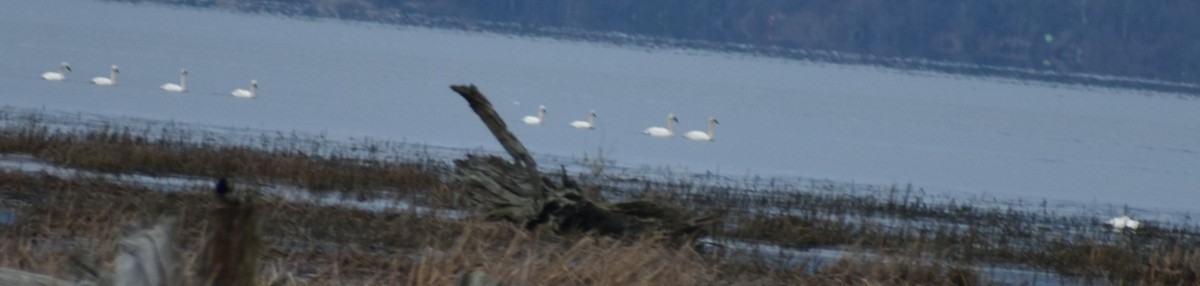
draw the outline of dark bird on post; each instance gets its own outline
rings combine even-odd
[[[216,184],[215,188],[215,192],[218,197],[222,199],[226,199],[231,190],[230,189],[228,182],[226,178],[220,178]]]

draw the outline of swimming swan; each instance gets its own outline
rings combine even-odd
[[[92,84],[103,86],[111,86],[116,84],[117,78],[118,73],[119,74],[119,67],[115,64],[111,66],[110,75],[109,77],[96,77],[91,80]]]
[[[182,92],[186,90],[186,78],[188,73],[185,69],[181,69],[180,74],[180,84],[168,83],[163,84],[161,87],[164,91],[171,92]]]
[[[576,121],[570,122],[571,126],[578,129],[594,129],[594,122],[596,117],[596,113],[593,109],[589,113],[589,117],[587,121]]]
[[[531,125],[542,125],[546,111],[546,107],[544,105],[540,105],[538,111],[537,116],[525,116],[523,119],[524,123]]]
[[[677,117],[672,113],[668,115],[666,128],[658,127],[650,127],[644,130],[642,133],[654,137],[665,138],[674,137],[673,127],[674,129],[674,123],[678,122]]]
[[[1115,217],[1107,221],[1107,225],[1108,224],[1113,227],[1113,232],[1119,232],[1125,229],[1134,230],[1138,229],[1140,226],[1140,222],[1133,219],[1126,215],[1124,215],[1119,217]]]
[[[42,78],[48,81],[61,81],[65,79],[65,72],[72,70],[67,62],[62,62],[60,66],[60,71],[56,72],[46,72],[42,74]]]
[[[242,89],[238,89],[234,90],[231,94],[236,97],[243,98],[251,98],[255,97],[255,93],[257,88],[257,80],[250,80],[250,86],[249,90]]]
[[[715,117],[709,117],[708,128],[708,133],[696,130],[690,131],[684,134],[684,137],[696,141],[710,141],[710,142],[715,140],[715,126],[720,123],[718,121]]]

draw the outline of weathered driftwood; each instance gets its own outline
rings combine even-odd
[[[164,221],[150,226],[127,225],[121,228],[124,234],[118,243],[119,252],[115,261],[115,273],[113,281],[113,285],[140,285],[159,286],[182,285],[182,268],[172,235],[174,223],[168,221]]]
[[[466,197],[471,205],[484,212],[491,218],[502,219],[524,224],[530,221],[541,212],[542,203],[545,199],[535,186],[529,183],[530,179],[523,170],[498,157],[490,156],[473,156],[469,155],[467,159],[454,161],[458,170],[451,181],[468,186],[471,191]]]
[[[97,286],[108,286],[113,285],[113,274],[101,270],[92,257],[92,253],[81,252],[77,252],[68,257],[67,266],[69,278],[75,285],[84,286],[82,285]]]
[[[454,286],[500,286],[504,285],[501,281],[488,275],[484,272],[480,270],[474,270],[470,271],[465,271],[455,274],[455,279]]]
[[[156,286],[183,285],[182,274],[182,265],[179,261],[175,241],[172,237],[173,223],[167,219],[153,224],[143,223],[133,223],[121,226],[122,235],[118,242],[118,252],[115,262],[115,273],[107,273],[101,270],[83,253],[72,255],[67,262],[67,268],[71,278],[65,280],[43,275],[29,273],[11,269],[0,268],[0,285],[12,285],[16,286],[39,285],[103,286],[114,285],[139,285]]]
[[[481,119],[513,159],[515,163],[523,167],[527,174],[528,178],[535,178],[529,182],[533,190],[541,190],[540,181],[535,179],[539,177],[536,162],[516,136],[507,130],[507,126],[503,120],[494,110],[489,100],[473,85],[457,85],[450,88],[460,94],[469,104],[472,109]]]
[[[469,101],[471,107],[500,142],[516,163],[511,163],[495,156],[468,156],[455,162],[456,170],[451,181],[466,187],[468,202],[491,218],[507,220],[529,228],[548,227],[559,233],[594,233],[618,236],[660,236],[665,239],[681,243],[689,242],[719,218],[719,214],[695,219],[681,211],[651,202],[639,201],[610,204],[589,201],[580,194],[578,185],[569,178],[564,169],[560,181],[555,181],[543,176],[536,168],[536,162],[516,137],[509,132],[502,118],[498,116],[485,96],[474,86],[451,86],[451,88]]]
[[[66,280],[60,279],[50,276],[32,273],[14,269],[0,267],[0,285],[25,286],[59,285],[65,286],[68,285],[78,285]]]

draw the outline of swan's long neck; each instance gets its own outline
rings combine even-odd
[[[67,66],[65,65],[60,65],[60,74],[66,75],[65,74],[67,70]]]
[[[186,89],[186,78],[187,74],[185,73],[181,73],[180,84],[181,89]]]
[[[591,113],[590,112],[588,121],[589,125],[594,125],[595,117],[596,119],[596,115],[595,113]]]
[[[538,113],[538,117],[539,121],[540,121],[544,120],[544,116],[546,112],[546,109],[539,109]]]
[[[256,83],[252,83],[250,86],[249,91],[250,95],[254,96],[256,92],[257,84]]]
[[[673,120],[672,120],[669,118],[666,125],[667,126],[667,130],[673,133],[674,123],[673,125]]]
[[[715,130],[716,122],[710,120],[708,126],[708,135],[710,139],[713,138],[715,138]]]
[[[118,73],[117,69],[112,69],[110,72],[110,79],[115,83],[117,80]]]

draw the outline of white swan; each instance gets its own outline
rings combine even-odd
[[[524,123],[531,125],[542,125],[546,111],[546,107],[544,105],[540,105],[538,111],[537,116],[525,116],[523,119]]]
[[[594,122],[596,117],[596,113],[593,109],[589,113],[589,117],[587,121],[576,121],[570,122],[571,126],[578,129],[594,129]]]
[[[233,96],[241,98],[251,98],[255,97],[255,93],[257,88],[257,80],[251,80],[249,90],[243,89],[237,89],[232,92]]]
[[[65,72],[72,70],[67,62],[62,62],[60,65],[60,71],[56,72],[46,72],[42,74],[42,78],[48,81],[61,81],[65,79]]]
[[[1113,232],[1119,232],[1125,229],[1135,230],[1139,228],[1141,223],[1135,220],[1126,215],[1124,215],[1119,217],[1115,217],[1107,221],[1107,225],[1108,224],[1113,227]]]
[[[92,84],[103,86],[111,86],[116,84],[117,78],[118,73],[119,74],[119,67],[115,64],[111,66],[110,75],[109,77],[96,77],[91,80]]]
[[[642,133],[653,137],[668,138],[675,136],[673,130],[674,128],[674,123],[678,122],[677,117],[672,113],[668,115],[666,128],[660,127],[650,127],[644,130]]]
[[[718,121],[715,117],[709,117],[708,128],[708,133],[696,130],[690,131],[684,134],[684,137],[696,141],[708,141],[710,142],[715,140],[715,126],[720,123]]]
[[[186,90],[186,77],[188,73],[186,69],[181,69],[180,74],[180,84],[168,83],[163,84],[161,87],[164,91],[171,92],[182,92]]]

